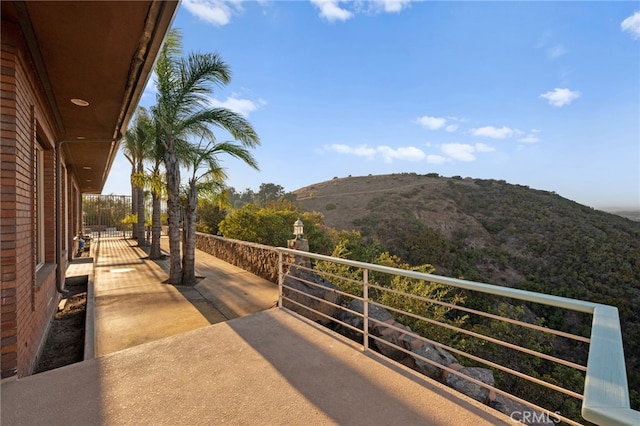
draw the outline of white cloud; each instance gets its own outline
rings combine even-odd
[[[226,108],[231,110],[246,117],[251,113],[255,111],[266,104],[266,101],[259,99],[258,101],[254,101],[247,99],[242,99],[233,95],[228,97],[223,101],[214,98],[210,98],[209,102],[212,107]]]
[[[459,125],[450,122],[458,122],[463,120],[458,118],[450,116],[446,117],[423,116],[416,119],[414,122],[421,125],[425,128],[429,130],[438,130],[443,128],[448,132],[454,132],[458,129]]]
[[[442,151],[447,157],[436,158],[441,162],[454,160],[459,161],[468,162],[476,160],[476,153],[485,152],[491,152],[495,151],[495,148],[489,145],[482,143],[471,144],[457,143],[447,143],[449,144],[444,144],[440,147]],[[434,156],[438,157],[442,156]],[[441,159],[445,158],[445,160]]]
[[[566,88],[555,88],[553,91],[547,92],[540,95],[540,97],[547,99],[550,105],[557,107],[562,107],[562,106],[571,104],[573,101],[581,96],[581,93],[578,91],[572,91]]]
[[[424,116],[417,119],[416,122],[424,127],[429,130],[437,130],[445,126],[447,122],[447,118],[438,117]]]
[[[310,0],[320,11],[320,16],[326,19],[330,22],[339,21],[345,21],[350,19],[354,14],[346,9],[340,7],[341,0]]]
[[[396,149],[391,148],[387,146],[380,146],[376,149],[382,156],[383,160],[387,163],[391,163],[395,159],[407,161],[420,161],[424,159],[426,155],[423,151],[418,148],[414,147],[400,147]]]
[[[205,22],[221,26],[227,25],[230,21],[233,14],[242,12],[241,0],[235,0],[228,1],[220,0],[183,0],[181,4],[183,6],[192,14]]]
[[[376,151],[374,148],[369,147],[366,145],[362,145],[358,147],[351,147],[347,145],[341,144],[333,144],[328,147],[329,149],[342,154],[350,154],[355,155],[361,157],[365,157],[369,159],[373,159],[375,157]]]
[[[352,147],[344,144],[331,144],[325,148],[342,154],[349,154],[373,160],[378,156],[386,163],[390,163],[394,160],[415,161],[420,161],[426,158],[426,154],[418,148],[410,146],[406,147],[392,148],[388,146],[382,145],[375,147],[371,147],[367,145],[361,145],[356,147]]]
[[[426,157],[428,163],[435,164],[440,164],[451,161],[449,158],[439,155],[435,155],[431,154]]]
[[[553,59],[554,59],[558,58],[562,56],[566,53],[566,49],[560,44],[559,44],[547,49],[547,54],[548,58]]]
[[[480,152],[491,152],[495,151],[495,148],[489,145],[482,143],[477,143],[474,145],[475,151]]]
[[[397,13],[401,11],[405,7],[409,6],[412,0],[374,0],[370,2],[375,5],[378,9],[382,9],[384,12],[391,13]]]
[[[442,151],[449,157],[455,160],[467,162],[476,160],[476,158],[474,154],[475,150],[474,146],[469,144],[453,143],[443,144],[441,147]]]
[[[640,38],[640,11],[637,11],[632,15],[628,17],[622,21],[621,26],[622,31],[628,32],[634,40]]]
[[[536,136],[532,134],[530,134],[520,139],[517,141],[524,143],[528,143],[530,144],[539,142],[539,138]]]
[[[413,0],[358,0],[354,1],[346,0],[310,0],[311,3],[318,8],[320,12],[320,16],[326,19],[330,22],[339,21],[345,21],[351,18],[356,14],[398,13],[410,6]]]
[[[497,139],[501,139],[508,138],[512,137],[515,133],[513,129],[504,126],[500,128],[497,128],[493,126],[485,126],[487,127],[475,128],[470,130],[471,134],[477,136],[487,137]]]

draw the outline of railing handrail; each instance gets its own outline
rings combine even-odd
[[[308,257],[315,259],[327,261],[389,274],[398,275],[410,278],[429,281],[469,290],[478,291],[489,294],[500,296],[508,297],[520,300],[543,304],[584,313],[593,314],[594,309],[599,306],[608,306],[592,302],[583,301],[557,296],[549,295],[523,290],[483,283],[406,270],[379,265],[328,256],[314,253],[279,247],[277,250],[292,255]]]
[[[576,311],[593,315],[590,344],[582,405],[582,415],[584,419],[597,424],[618,425],[640,425],[640,412],[630,409],[628,386],[619,317],[617,308],[612,306],[494,285],[372,264],[280,247],[276,249],[280,254],[280,271],[282,271],[283,254],[304,257],[341,264],[369,271],[373,271],[452,286],[458,288]],[[365,308],[365,320],[368,319]],[[280,286],[284,285],[281,278]]]

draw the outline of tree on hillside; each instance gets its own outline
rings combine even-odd
[[[260,185],[257,196],[257,200],[260,205],[264,206],[267,202],[280,200],[279,199],[285,195],[284,189],[281,185],[277,185],[272,183],[264,183]]]
[[[283,203],[261,208],[255,204],[247,204],[243,208],[231,211],[220,223],[219,228],[220,232],[224,237],[278,247],[286,247],[287,241],[293,238],[293,223],[300,218],[304,224],[304,237],[308,239],[311,253],[330,254],[333,248],[332,242],[328,232],[323,229],[322,215],[314,212],[302,212],[290,203]]]
[[[249,122],[240,115],[225,108],[210,108],[208,98],[212,94],[213,86],[220,86],[230,82],[230,72],[228,67],[217,54],[207,53],[192,53],[182,58],[180,32],[171,30],[159,55],[155,69],[157,76],[157,97],[154,112],[158,132],[157,141],[162,144],[167,184],[170,260],[169,283],[182,284],[183,274],[180,256],[180,162],[193,147],[190,142],[190,138],[195,137],[216,142],[211,126],[219,127],[225,130],[245,147],[253,148],[259,144],[259,138]]]

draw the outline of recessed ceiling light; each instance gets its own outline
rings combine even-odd
[[[83,166],[83,169],[86,170],[90,170],[93,169],[89,166]]]
[[[82,140],[87,139],[83,136],[79,136],[75,139],[80,140]]]
[[[92,182],[92,180],[88,179],[87,178],[86,182]]]
[[[84,107],[89,106],[89,102],[83,99],[78,98],[74,98],[70,100],[75,105]]]

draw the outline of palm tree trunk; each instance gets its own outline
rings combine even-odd
[[[137,187],[133,184],[132,180],[135,173],[135,167],[136,166],[132,165],[131,176],[131,189],[132,199],[131,212],[133,215],[137,215],[138,207],[137,203],[138,195]],[[137,240],[137,227],[135,224],[131,224],[132,228],[132,238]]]
[[[145,188],[141,187],[137,189],[137,206],[138,214],[137,219],[137,224],[138,246],[143,247],[147,247],[147,242],[145,236],[145,222],[146,222],[144,201],[145,201],[144,193],[144,189]],[[145,171],[144,170],[142,161],[139,161],[138,166],[138,173],[141,174]]]
[[[152,191],[152,238],[149,258],[153,260],[161,258],[160,240],[161,234],[161,222],[160,201],[160,197],[154,192],[156,191]]]
[[[168,214],[169,235],[170,261],[169,283],[177,285],[182,284],[182,272],[180,252],[180,204],[179,200],[180,170],[172,140],[168,145],[164,156],[167,181],[167,188],[168,198],[167,202]]]
[[[183,284],[188,285],[194,285],[196,280],[195,275],[195,244],[197,200],[197,189],[195,183],[190,183],[189,192],[187,198],[187,205],[185,213],[185,220],[183,230]]]

